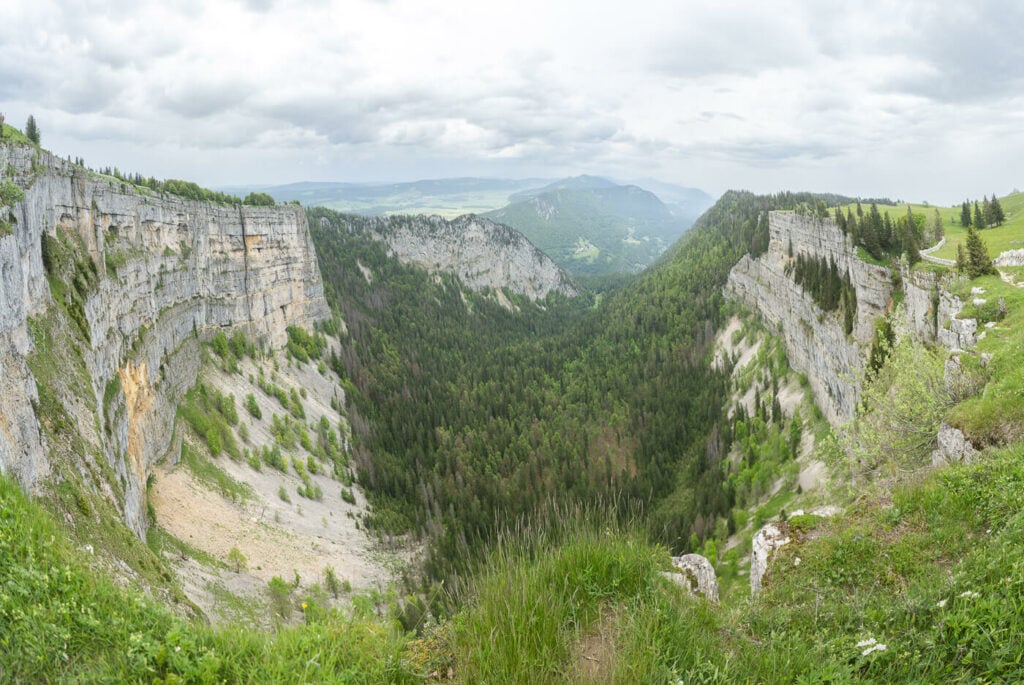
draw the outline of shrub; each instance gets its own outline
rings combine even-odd
[[[249,392],[245,399],[245,407],[247,411],[254,419],[262,419],[262,412],[253,394]]]

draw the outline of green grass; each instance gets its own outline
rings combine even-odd
[[[218,466],[206,455],[189,445],[187,441],[183,441],[181,451],[181,460],[189,469],[198,480],[219,493],[229,500],[243,503],[250,500],[255,499],[256,495],[251,486],[235,479]]]
[[[981,462],[929,472],[888,489],[878,486],[865,492],[844,516],[828,520],[802,517],[791,544],[779,551],[766,577],[764,593],[755,603],[737,595],[721,608],[690,597],[660,575],[668,556],[628,525],[622,529],[594,512],[562,511],[560,518],[506,532],[483,568],[462,592],[459,613],[417,641],[403,635],[389,619],[376,617],[373,598],[360,598],[351,617],[316,605],[301,615],[310,623],[269,633],[236,626],[216,629],[181,619],[136,593],[119,587],[90,572],[54,521],[6,479],[0,481],[0,671],[15,681],[280,682],[421,682],[427,672],[452,668],[458,683],[699,682],[703,683],[950,682],[1017,682],[1024,674],[1016,636],[1024,633],[1024,450],[1018,448],[989,452]],[[864,656],[857,643],[872,637],[887,648]]]
[[[980,232],[988,247],[990,255],[994,258],[1003,251],[1024,248],[1024,193],[1016,192],[1000,199],[1000,203],[1006,215],[1006,220],[1002,226],[984,229]],[[930,227],[936,208],[943,220],[946,238],[945,246],[932,255],[946,259],[956,259],[957,245],[966,239],[966,229],[959,224],[961,207],[959,203],[953,207],[938,207],[931,205],[912,203],[903,203],[896,205],[879,205],[879,211],[883,214],[888,213],[893,220],[906,214],[908,206],[916,214],[925,215],[926,227]],[[859,256],[865,261],[878,264],[863,249],[858,249]],[[855,204],[842,207],[844,212],[848,209],[855,211]],[[929,247],[932,241],[926,241],[925,247]],[[866,212],[868,207],[862,205]]]
[[[954,409],[951,419],[953,424],[965,431],[968,436],[982,443],[1003,444],[1024,440],[1024,375],[1020,372],[1024,365],[1024,289],[1004,283],[998,276],[987,276],[966,283],[959,294],[969,302],[973,299],[969,290],[971,286],[984,287],[986,304],[979,308],[969,304],[959,318],[981,315],[983,320],[997,318],[999,298],[1006,301],[1007,316],[992,328],[979,327],[986,332],[985,337],[976,346],[978,353],[991,353],[992,359],[988,366],[978,371],[987,381],[980,394],[963,402]],[[977,370],[977,359],[965,358],[964,362],[969,368]]]
[[[0,144],[15,143],[13,144],[31,145],[33,144],[20,130],[7,124],[3,124],[2,127],[3,134],[0,138]]]
[[[1024,248],[1024,193],[1017,192],[1000,199],[1000,203],[1006,215],[1006,220],[1003,225],[981,230],[980,234],[987,245],[990,256],[994,258],[1004,251]],[[954,225],[951,219],[944,216],[945,227],[947,240],[942,249],[936,252],[934,256],[949,259],[956,259],[957,246],[966,239],[966,229],[958,223]],[[955,209],[939,211],[947,211],[959,221],[959,204]]]
[[[236,627],[216,628],[182,619],[140,594],[117,585],[96,574],[48,513],[32,502],[9,480],[0,476],[0,673],[5,682],[148,682],[155,683],[276,682],[414,683],[423,682],[401,655],[407,639],[389,623],[366,613],[347,616],[323,609],[308,619],[311,624],[284,628],[275,633]]]

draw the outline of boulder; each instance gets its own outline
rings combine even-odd
[[[968,441],[960,430],[946,424],[941,424],[938,434],[938,448],[932,452],[932,466],[939,466],[955,462],[971,462],[977,453],[972,444]]]
[[[707,599],[717,603],[719,599],[718,586],[715,570],[710,562],[703,556],[696,554],[689,554],[677,557],[671,557],[675,572],[664,574],[692,594],[702,596]]]

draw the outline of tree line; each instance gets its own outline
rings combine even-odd
[[[960,222],[962,226],[980,229],[1002,225],[1006,219],[1004,211],[994,192],[990,198],[984,197],[980,203],[976,200],[972,203],[966,199],[961,205]]]

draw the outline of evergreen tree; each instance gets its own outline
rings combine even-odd
[[[990,227],[996,225],[993,203],[987,196],[983,196],[983,215],[986,225]]]
[[[974,227],[980,230],[986,227],[986,223],[978,202],[975,200],[974,206],[974,210],[972,222]]]
[[[883,251],[887,252],[892,250],[896,242],[896,237],[892,221],[887,211],[882,222],[882,230],[879,237],[879,242]]]
[[[854,216],[852,210],[848,209],[846,216],[846,223],[848,231],[852,238],[854,245],[858,244],[861,238],[860,231],[857,219]]]
[[[956,269],[959,274],[965,273],[968,265],[968,260],[966,251],[963,243],[957,243]]]
[[[911,220],[906,223],[903,237],[904,249],[907,255],[909,265],[912,266],[921,261],[921,257],[918,246],[917,233],[913,221]]]
[[[934,241],[936,244],[944,238],[944,227],[942,218],[937,208],[934,211],[934,215],[932,225],[932,230]]]
[[[25,135],[29,140],[38,145],[40,142],[40,133],[34,116],[30,114],[28,117],[25,128]]]
[[[993,265],[988,253],[987,247],[977,231],[974,227],[970,227],[967,234],[966,241],[967,276],[972,279],[984,275],[997,273]],[[960,256],[958,252],[958,263]]]
[[[881,259],[883,252],[881,245],[880,236],[882,228],[882,221],[876,205],[872,203],[869,214],[862,223],[862,239],[864,248],[876,259]]]
[[[1005,220],[1005,214],[997,197],[993,193],[991,201],[992,220],[991,225],[1001,225]]]
[[[965,200],[961,206],[961,225],[965,227],[971,226],[971,215],[969,203]]]

